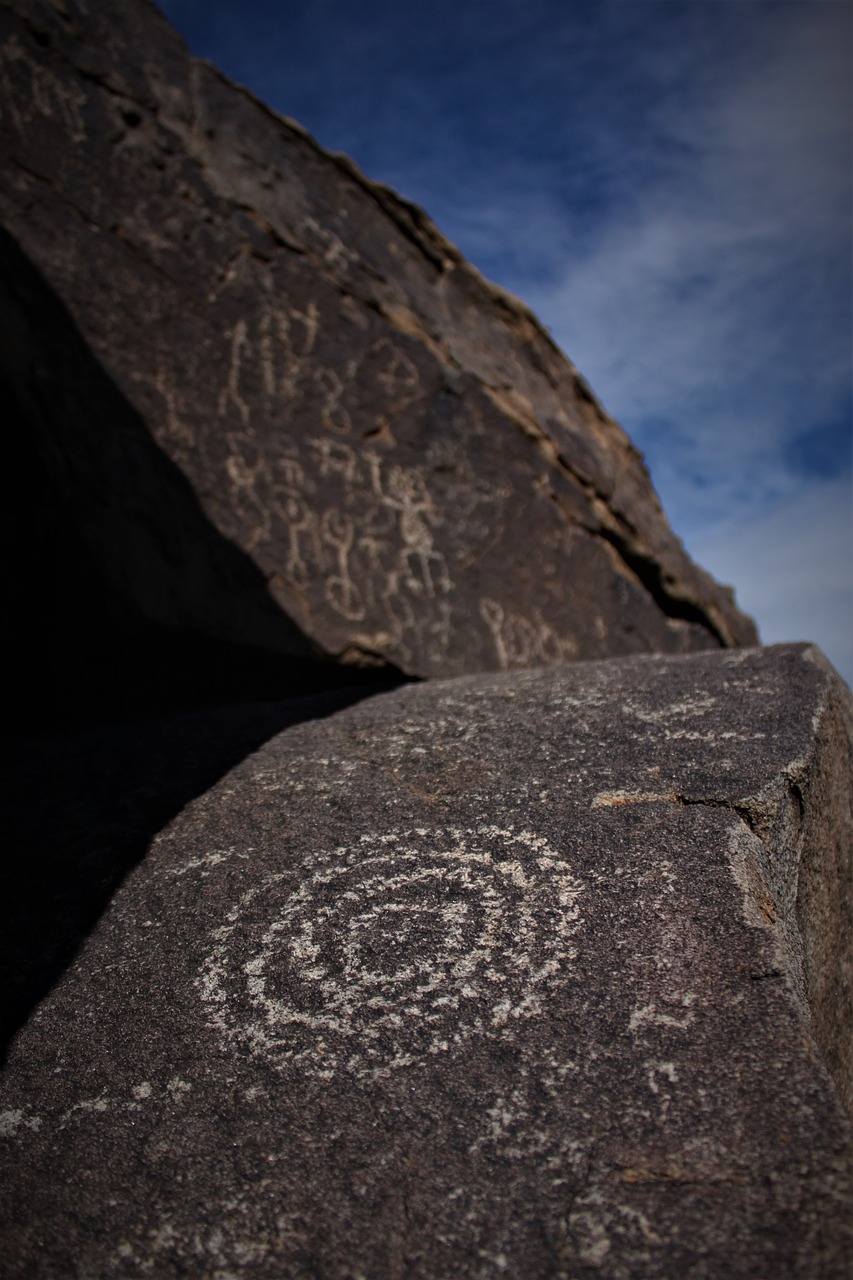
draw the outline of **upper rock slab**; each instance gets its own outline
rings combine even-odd
[[[845,1102],[853,1102],[850,693],[813,648],[780,649],[627,660],[413,685],[280,733],[177,816],[122,887],[73,967],[19,1035],[0,1083],[0,1270],[11,1277],[320,1277],[527,1278],[842,1280],[853,1265],[853,1149]],[[200,750],[211,734],[198,719]]]
[[[667,524],[638,453],[524,306],[486,283],[420,210],[365,178],[347,158],[326,153],[297,125],[279,117],[208,65],[191,58],[177,35],[147,0],[5,0],[0,12],[0,218],[70,314],[91,354],[160,448],[188,480],[214,530],[249,556],[290,627],[208,592],[190,534],[158,511],[156,493],[138,492],[140,537],[89,502],[82,536],[93,560],[122,558],[121,588],[153,621],[288,652],[318,651],[352,661],[385,661],[412,675],[437,676],[643,651],[682,651],[755,642],[755,629],[726,592],[692,564]],[[51,425],[40,410],[41,455],[60,489],[74,487],[81,471],[58,414]],[[52,389],[49,355],[27,359],[12,381]],[[171,570],[139,551],[151,541],[175,549]],[[162,573],[195,584],[179,595],[160,585]]]

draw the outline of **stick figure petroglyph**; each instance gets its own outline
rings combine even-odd
[[[287,525],[289,545],[285,572],[290,581],[299,586],[308,586],[312,576],[311,566],[320,564],[322,557],[319,541],[317,514],[312,511],[295,495],[287,495],[282,503],[278,504],[278,508]]]
[[[383,506],[397,512],[399,533],[403,544],[398,556],[405,583],[413,593],[434,596],[436,591],[447,592],[452,586],[443,554],[435,550],[430,523],[438,523],[432,499],[422,475],[414,469],[397,465],[391,466],[384,484],[380,458],[376,455],[368,455],[373,491]]]
[[[341,615],[352,621],[364,619],[365,611],[360,591],[353,583],[350,572],[349,560],[355,534],[354,523],[349,516],[332,508],[324,513],[321,522],[321,534],[323,541],[334,550],[337,572],[326,578],[324,591],[327,602]]]

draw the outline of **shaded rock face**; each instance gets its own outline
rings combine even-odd
[[[125,884],[73,968],[22,1032],[12,1050],[0,1093],[4,1275],[25,1276],[491,1277],[844,1277],[853,1265],[853,1150],[848,1108],[852,1102],[850,694],[813,648],[789,646],[758,652],[643,658],[409,686],[280,733],[180,814]]]
[[[102,719],[161,708],[291,694],[356,679],[356,675],[320,661],[318,649],[276,605],[257,566],[210,523],[186,477],[155,442],[139,414],[98,363],[64,305],[9,234],[0,228],[0,390],[6,434],[7,487],[2,508],[4,558],[3,577],[12,701],[25,729],[65,720]],[[386,671],[359,674],[363,683],[392,675]]]
[[[326,154],[294,123],[280,119],[212,68],[189,57],[179,38],[147,0],[6,0],[0,10],[0,217],[57,298],[110,388],[90,382],[92,412],[106,442],[98,468],[103,491],[121,493],[142,433],[190,488],[209,527],[205,553],[221,566],[230,542],[239,571],[193,570],[191,590],[151,541],[156,496],[142,485],[135,503],[96,503],[78,493],[67,500],[83,509],[95,576],[112,581],[117,559],[129,559],[122,590],[140,616],[162,625],[293,655],[318,652],[345,662],[389,664],[420,677],[533,665],[637,651],[682,651],[755,642],[755,630],[726,592],[692,564],[669,529],[637,452],[523,306],[486,284],[419,210],[363,177],[347,159]],[[45,454],[70,453],[62,417],[37,410],[25,419]],[[116,399],[135,436],[108,422]],[[73,489],[83,460],[63,474]]]

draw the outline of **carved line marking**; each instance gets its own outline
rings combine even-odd
[[[85,141],[86,132],[80,108],[86,101],[86,95],[78,86],[65,84],[54,72],[31,61],[17,37],[13,35],[0,50],[0,82],[4,90],[2,97],[17,131],[22,134],[38,114],[51,119],[58,113],[71,140],[76,143]],[[30,78],[28,102],[24,100],[24,94],[16,95],[8,70],[15,63],[22,64]]]
[[[528,617],[506,610],[498,601],[485,597],[479,601],[479,613],[491,633],[500,669],[507,670],[513,667],[530,667],[574,660],[578,647],[575,637],[559,635],[545,620],[538,609],[533,609]]]
[[[272,875],[244,893],[212,936],[213,947],[196,982],[211,1024],[230,1043],[282,1067],[293,1064],[327,1079],[343,1070],[370,1077],[385,1075],[454,1049],[472,1037],[507,1038],[519,1020],[537,1016],[548,988],[566,979],[583,886],[544,836],[483,825],[475,828],[420,828],[364,837],[354,846],[312,855],[308,865]]]

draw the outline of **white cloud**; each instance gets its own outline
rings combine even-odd
[[[850,591],[853,544],[843,502],[821,508],[803,439],[818,429],[836,424],[836,473],[849,469],[849,449],[843,453],[844,423],[850,416],[850,52],[836,31],[838,6],[780,6],[780,20],[749,56],[712,70],[678,115],[657,122],[681,144],[680,161],[603,219],[582,253],[565,250],[555,260],[552,280],[521,291],[612,412],[646,452],[673,527],[710,569],[711,529],[729,519],[733,547],[739,525],[752,531],[744,540],[767,564],[758,530],[780,524],[789,564],[805,565],[807,548],[822,565],[797,592],[812,603],[803,618],[825,627],[839,650],[837,599]],[[766,600],[752,588],[755,577],[744,552],[724,560],[747,609],[757,610],[769,636],[791,631],[781,596]],[[816,517],[794,529],[778,512],[782,506]],[[826,591],[825,605],[818,607],[816,592]]]
[[[799,496],[748,522],[732,519],[695,537],[689,549],[720,581],[737,583],[738,603],[758,620],[763,643],[803,640],[816,641],[852,687],[853,683],[853,574],[850,569],[853,552],[853,489],[848,478],[809,485]]]

